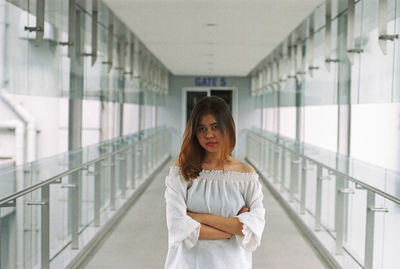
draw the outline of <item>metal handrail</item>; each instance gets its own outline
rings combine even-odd
[[[55,176],[49,178],[34,185],[28,187],[20,191],[14,193],[2,199],[0,199],[0,207],[26,194],[38,189],[42,187],[50,184],[61,178],[80,170],[84,169],[86,167],[103,160],[111,156],[124,151],[126,150],[133,145],[144,141],[144,139],[143,139],[135,141],[133,144],[129,144],[117,150],[112,152],[104,153],[102,156],[84,163],[72,169],[70,169]],[[99,146],[103,146],[105,145],[101,145]]]
[[[341,176],[342,178],[353,182],[389,200],[399,205],[400,205],[400,199],[396,197],[378,189],[368,184],[350,176],[346,174],[328,166],[310,157],[303,155],[292,149],[288,147],[276,142],[269,138],[261,135],[253,131],[250,131],[251,133],[276,145],[283,148],[288,151],[299,157],[304,158],[309,161],[326,169],[333,172],[337,175]]]

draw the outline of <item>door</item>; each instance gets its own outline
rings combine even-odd
[[[212,96],[216,96],[221,98],[227,103],[230,108],[231,114],[232,112],[232,90],[215,90],[211,89],[210,91],[210,95]]]
[[[186,123],[188,122],[191,112],[192,111],[194,107],[201,98],[207,96],[207,91],[189,91],[187,92],[186,109]]]

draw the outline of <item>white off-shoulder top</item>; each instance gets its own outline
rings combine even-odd
[[[254,172],[246,173],[230,171],[212,170],[203,170],[196,179],[186,182],[182,176],[179,167],[171,165],[169,173],[165,180],[166,215],[168,231],[168,252],[165,264],[165,269],[210,269],[215,268],[222,269],[226,268],[233,269],[250,269],[252,265],[252,252],[259,246],[265,223],[265,210],[262,203],[263,195],[261,185],[258,179],[258,174]],[[207,213],[227,217],[238,217],[243,224],[243,236],[235,235],[229,239],[211,240],[199,240],[200,223],[185,214],[187,210],[198,213]],[[235,216],[243,206],[249,207],[251,211]]]

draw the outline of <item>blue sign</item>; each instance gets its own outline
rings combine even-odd
[[[212,87],[218,87],[218,86],[222,87],[226,86],[226,78],[222,77],[196,77],[195,80],[195,86]]]

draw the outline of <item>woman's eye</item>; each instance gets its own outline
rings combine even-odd
[[[219,128],[215,125],[216,126],[212,126],[212,130],[215,130]]]

